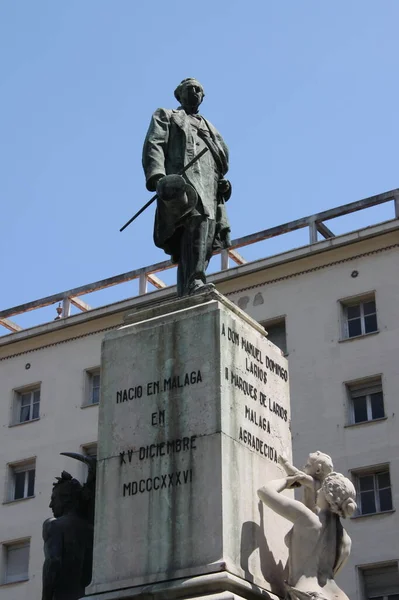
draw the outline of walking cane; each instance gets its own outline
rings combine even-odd
[[[158,194],[155,194],[135,215],[120,228],[120,233],[137,218],[143,212],[158,198]],[[182,175],[197,161],[209,150],[205,147],[184,167],[176,174]]]

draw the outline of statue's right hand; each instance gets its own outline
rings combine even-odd
[[[302,471],[299,471],[293,475],[289,475],[287,478],[287,487],[296,487],[303,486],[313,488],[314,483],[313,478]]]
[[[307,483],[308,476],[303,472],[299,471],[299,472],[292,475],[287,476],[287,489],[288,489],[301,486],[305,484],[305,480]]]
[[[147,189],[150,191],[156,191],[158,181],[164,177],[164,175],[159,173],[157,174],[155,174],[150,177],[147,182]]]

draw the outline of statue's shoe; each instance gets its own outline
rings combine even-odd
[[[189,294],[189,295],[193,295],[198,294],[207,293],[215,289],[215,285],[211,283],[207,283],[205,284],[201,282],[196,284],[190,289]]]

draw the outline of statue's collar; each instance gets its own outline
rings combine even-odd
[[[179,106],[177,109],[173,109],[173,112],[183,114],[186,116],[191,116],[199,118],[203,118],[201,114],[199,112],[192,114],[187,114],[182,106]]]

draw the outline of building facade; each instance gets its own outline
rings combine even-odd
[[[344,523],[352,539],[352,554],[338,581],[351,599],[371,598],[397,600],[399,596],[399,542],[397,534],[399,525],[399,432],[397,420],[399,377],[399,221],[397,211],[395,219],[336,237],[324,224],[321,215],[305,218],[310,230],[310,244],[285,253],[247,263],[233,250],[229,255],[240,264],[227,269],[226,256],[222,257],[225,268],[211,277],[218,290],[265,326],[271,340],[285,352],[289,360],[293,453],[296,465],[301,467],[310,451],[321,450],[332,455],[336,469],[352,479],[358,491],[358,513]],[[140,270],[128,276],[140,278],[140,295],[111,305],[92,309],[70,292],[64,296],[60,319],[22,331],[9,319],[10,315],[53,302],[52,298],[0,313],[0,323],[12,331],[0,338],[0,479],[3,497],[0,507],[0,592],[2,600],[29,600],[40,597],[43,557],[42,522],[52,514],[48,506],[54,479],[65,469],[81,480],[85,477],[84,466],[58,453],[65,451],[96,454],[101,342],[105,333],[122,325],[126,314],[173,296],[175,287],[165,287],[155,274],[159,268],[148,267],[144,276]],[[367,200],[367,207],[393,198],[398,208],[396,191]],[[270,231],[243,239],[235,247],[270,237]],[[82,310],[80,314],[68,316],[70,302]],[[282,226],[281,233],[303,226],[300,219],[293,227]],[[144,294],[147,281],[160,289]],[[327,239],[318,241],[317,230]],[[354,202],[346,212],[357,210]]]

